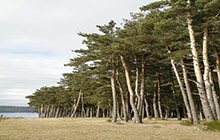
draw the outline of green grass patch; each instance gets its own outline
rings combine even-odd
[[[124,123],[120,122],[116,122],[117,125],[124,125]]]
[[[168,120],[165,118],[161,118],[161,120]]]
[[[183,122],[182,120],[180,124],[183,125],[188,126],[192,126],[193,125],[191,120],[183,120]]]
[[[220,131],[220,121],[202,121],[201,124],[205,125],[207,130],[216,131]]]
[[[5,120],[10,118],[7,117],[2,117],[1,116],[0,121]]]
[[[113,120],[110,118],[109,118],[105,121],[110,122]]]
[[[161,126],[152,126],[155,128],[161,128]]]

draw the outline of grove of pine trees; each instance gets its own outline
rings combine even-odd
[[[219,105],[220,83],[220,0],[163,0],[154,2],[140,8],[141,12],[131,14],[131,19],[127,20],[120,26],[116,26],[116,22],[112,21],[104,25],[96,25],[100,33],[79,33],[79,36],[84,38],[83,44],[86,44],[86,49],[80,49],[72,51],[78,54],[76,58],[71,58],[69,63],[64,65],[73,68],[72,73],[64,73],[60,81],[58,82],[59,86],[43,87],[35,91],[33,94],[26,97],[30,100],[29,105],[35,107],[40,117],[44,118],[55,117],[111,117],[113,123],[119,119],[125,122],[132,120],[136,123],[142,123],[143,118],[151,119],[151,117],[157,118],[161,118],[175,117],[179,119],[185,117],[191,119],[193,124],[199,124],[199,121],[204,119],[208,121],[220,120],[220,109]]]

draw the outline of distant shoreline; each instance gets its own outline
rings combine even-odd
[[[0,113],[34,113],[35,112],[35,108],[33,107],[29,107],[15,106],[0,106]]]

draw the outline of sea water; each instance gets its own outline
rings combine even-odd
[[[7,117],[14,118],[18,117],[27,118],[38,118],[38,113],[23,112],[19,113],[15,112],[17,113],[0,113],[0,116],[3,115],[3,117]]]

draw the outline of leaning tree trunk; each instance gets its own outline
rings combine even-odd
[[[203,77],[205,85],[206,92],[210,107],[211,107],[212,113],[214,118],[217,118],[215,106],[212,92],[212,88],[209,78],[212,75],[208,74],[211,73],[209,65],[208,56],[208,51],[207,53],[208,49],[208,29],[206,28],[204,29],[203,42],[203,57],[204,69],[204,73]]]
[[[212,86],[212,92],[215,106],[217,116],[217,120],[220,120],[220,108],[217,94],[216,93],[213,80],[212,79],[211,72],[208,74],[210,75],[209,79]]]
[[[74,110],[72,114],[71,113],[71,117],[74,117],[76,113],[80,100],[82,94],[82,90],[80,90],[77,102],[74,108]]]
[[[197,88],[199,93],[202,106],[205,118],[209,121],[213,121],[214,119],[206,94],[205,89],[203,83],[202,75],[201,73],[199,61],[198,55],[196,47],[196,44],[194,32],[192,25],[192,19],[190,19],[191,15],[190,12],[187,12],[187,22],[188,28],[190,39],[190,48],[192,53],[193,59],[194,70],[196,78],[197,84]],[[191,5],[191,1],[189,0],[187,0],[187,7],[190,7]]]
[[[116,78],[118,85],[121,97],[123,111],[124,117],[124,122],[128,122],[128,114],[126,109],[126,105],[124,97],[124,91],[121,84],[119,77],[119,71],[117,68],[116,73]]]
[[[183,99],[187,112],[188,118],[192,118],[191,110],[189,104],[187,97],[185,92],[184,87],[181,80],[178,72],[173,59],[171,57],[171,64],[172,66],[176,77],[181,91]]]
[[[117,99],[116,92],[115,77],[115,71],[113,68],[112,72],[111,81],[112,94],[113,100],[113,104],[112,119],[112,123],[118,122],[117,121]]]
[[[142,123],[140,119],[140,117],[137,109],[135,105],[134,98],[134,92],[132,88],[131,81],[130,77],[129,70],[123,56],[121,55],[119,55],[124,69],[125,70],[125,74],[127,85],[130,95],[130,102],[132,109],[134,113],[134,121],[135,119],[134,123]]]
[[[193,123],[194,124],[196,125],[200,123],[199,122],[195,106],[192,96],[190,85],[188,81],[188,78],[186,69],[183,59],[181,59],[181,63],[183,74],[183,76],[185,84],[188,97],[191,110]]]
[[[216,48],[214,41],[215,36],[213,33],[213,41],[212,48],[213,48],[216,60],[216,68],[218,80],[219,93],[220,91],[220,61],[219,54]]]
[[[55,118],[58,118],[59,110],[60,112],[60,107],[58,106],[56,110]]]

